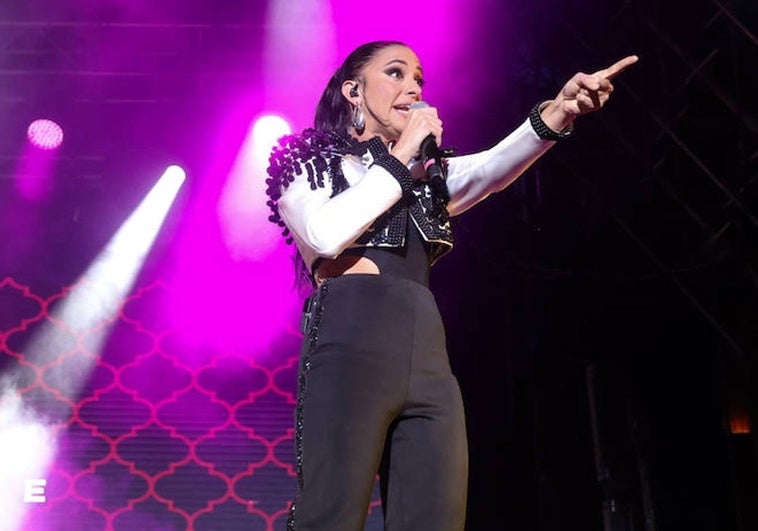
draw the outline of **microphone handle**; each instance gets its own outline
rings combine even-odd
[[[420,152],[423,163],[429,177],[432,178],[443,178],[443,173],[440,165],[441,161],[442,153],[437,145],[434,135],[430,134],[422,141],[420,148]]]

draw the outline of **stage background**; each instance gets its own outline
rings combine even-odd
[[[463,153],[486,148],[520,124],[533,104],[551,97],[574,72],[599,69],[632,52],[642,60],[617,80],[612,102],[600,113],[579,119],[574,137],[558,144],[514,185],[454,220],[456,249],[435,266],[431,282],[447,326],[450,357],[466,401],[471,457],[468,529],[746,531],[758,527],[755,440],[758,266],[758,144],[756,4],[747,0],[693,0],[682,17],[681,8],[661,1],[500,2],[446,2],[438,11],[391,1],[376,7],[350,3],[167,2],[11,0],[0,5],[0,417],[0,478],[8,485],[2,503],[27,511],[20,527],[0,520],[2,531],[189,530],[283,530],[294,488],[292,432],[300,295],[291,284],[291,248],[280,242],[275,226],[240,233],[261,240],[266,255],[233,248],[218,208],[236,156],[254,118],[277,110],[298,129],[307,126],[318,95],[337,62],[353,46],[376,37],[401,38],[420,50],[428,83],[424,96],[440,108],[445,125],[445,143]],[[188,175],[130,291],[110,316],[76,331],[57,312],[73,292],[92,296],[91,310],[102,288],[81,278],[168,164],[182,164]],[[57,119],[67,134],[38,196],[22,193],[41,176],[21,173],[27,123],[43,115]],[[24,478],[7,478],[16,463],[52,446],[56,450],[44,474],[46,503],[23,503]],[[375,493],[366,529],[381,530],[381,510]],[[26,447],[14,422],[36,429]],[[260,186],[266,175],[249,175]]]

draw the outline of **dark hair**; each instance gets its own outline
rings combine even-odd
[[[348,55],[342,64],[333,75],[329,81],[322,95],[316,108],[314,123],[315,130],[344,132],[351,126],[351,105],[344,97],[342,93],[342,86],[344,82],[353,79],[357,79],[362,69],[374,56],[379,51],[390,46],[408,46],[400,41],[375,41],[361,45]]]

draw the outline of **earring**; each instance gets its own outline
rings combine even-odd
[[[365,117],[361,104],[355,104],[352,108],[352,122],[355,130],[358,135],[360,135],[364,132],[365,128]]]

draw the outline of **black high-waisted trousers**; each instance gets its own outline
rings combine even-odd
[[[351,274],[327,280],[316,293],[300,359],[295,441],[299,491],[290,515],[289,528],[298,531],[363,531],[376,475],[380,474],[386,531],[460,531],[464,528],[468,464],[464,414],[459,386],[449,367],[442,321],[432,293],[422,283],[392,275]]]

